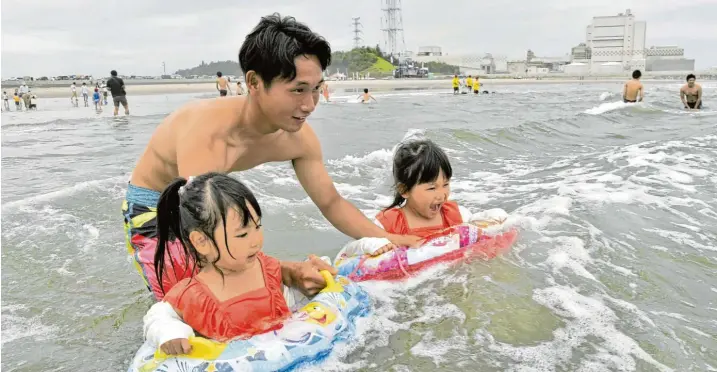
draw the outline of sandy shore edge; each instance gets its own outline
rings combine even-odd
[[[375,91],[410,90],[421,90],[432,89],[451,90],[451,80],[445,79],[428,80],[424,79],[407,79],[403,80],[367,80],[333,81],[328,82],[329,87],[332,94],[351,93],[356,93],[365,88]],[[174,94],[179,93],[197,93],[218,94],[214,82],[181,80],[168,83],[156,82],[126,81],[126,89],[128,96],[139,95]],[[497,90],[498,86],[521,84],[611,84],[621,84],[625,79],[608,79],[590,80],[568,79],[481,79],[482,87],[489,90]],[[53,98],[70,97],[69,83],[67,86],[30,86],[31,91],[41,98]],[[643,79],[644,83],[656,82],[663,83],[674,81],[668,80],[655,80]],[[3,87],[3,91],[7,91],[11,95],[14,91],[15,87]]]

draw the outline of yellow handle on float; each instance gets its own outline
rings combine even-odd
[[[191,349],[190,353],[180,355],[183,357],[194,359],[199,359],[211,361],[217,359],[222,353],[226,347],[227,344],[200,337],[191,336],[188,338]],[[158,348],[154,356],[155,360],[161,361],[171,357]]]
[[[344,292],[342,285],[336,282],[334,278],[328,270],[321,270],[320,273],[325,280],[327,284],[325,288],[320,291],[320,293],[333,292]]]

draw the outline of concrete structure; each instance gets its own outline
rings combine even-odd
[[[591,64],[596,67],[609,62],[620,63],[626,71],[633,69],[638,65],[644,65],[645,54],[646,22],[642,21],[636,21],[634,16],[629,9],[624,13],[620,13],[615,16],[604,16],[594,17],[591,24],[586,28],[586,46],[591,52]]]
[[[574,62],[564,66],[563,72],[568,75],[583,76],[589,74],[590,70],[590,64],[578,62]]]
[[[416,56],[441,56],[443,55],[441,46],[422,46],[421,48],[420,46]]]
[[[592,72],[602,75],[623,75],[625,71],[622,63],[618,62],[606,62],[596,66],[594,63],[592,66]]]
[[[677,46],[653,46],[646,50],[646,62],[645,67],[646,71],[693,71],[694,69],[695,59],[684,59],[684,49]]]
[[[585,43],[581,43],[571,49],[571,62],[575,62],[584,63],[582,61],[589,61],[591,58],[591,50]]]
[[[494,56],[489,53],[481,54],[450,55],[442,53],[438,55],[430,53],[437,53],[437,49],[419,49],[419,53],[412,59],[416,62],[441,62],[459,67],[461,74],[469,75],[484,74],[491,74],[499,72],[507,72],[508,68],[507,63],[507,58],[504,56]],[[439,48],[437,47],[422,47],[425,48]]]
[[[508,61],[507,64],[507,72],[511,74],[519,75],[521,76],[527,74],[528,70],[526,61]]]

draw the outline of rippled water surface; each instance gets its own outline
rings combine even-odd
[[[441,144],[451,156],[454,169],[452,198],[473,210],[503,208],[511,214],[509,222],[520,229],[520,238],[510,254],[492,261],[464,263],[452,268],[434,268],[402,284],[366,283],[375,303],[375,313],[360,325],[360,339],[338,348],[321,370],[476,371],[717,371],[717,124],[717,83],[704,83],[705,111],[689,113],[679,109],[678,83],[647,84],[648,103],[628,106],[618,101],[621,84],[489,86],[499,93],[486,96],[455,96],[439,91],[376,93],[379,104],[356,105],[349,93],[336,93],[332,104],[321,104],[310,120],[321,140],[326,164],[339,192],[370,216],[389,201],[391,149],[406,136],[426,136]],[[110,110],[98,115],[90,108],[69,108],[65,99],[39,101],[40,112],[2,113],[2,369],[6,371],[124,371],[142,340],[142,316],[152,303],[126,253],[119,209],[129,174],[158,122],[174,109],[198,95],[131,96],[132,117],[113,119]],[[301,189],[288,163],[271,163],[237,175],[257,193],[265,215],[265,251],[282,259],[301,259],[310,253],[333,256],[348,239],[333,229]]]

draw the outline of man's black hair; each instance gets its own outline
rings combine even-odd
[[[285,80],[293,80],[296,76],[296,70],[295,61],[296,57],[304,55],[317,57],[322,69],[325,70],[331,64],[331,49],[329,43],[322,37],[314,32],[306,25],[297,21],[294,17],[289,16],[282,18],[278,12],[268,16],[263,17],[254,29],[247,35],[238,55],[241,69],[245,74],[249,71],[255,71],[268,88],[276,77]]]

